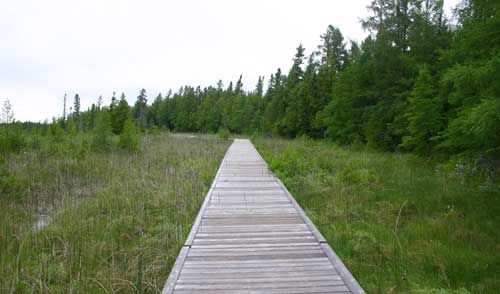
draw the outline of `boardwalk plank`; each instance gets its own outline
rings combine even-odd
[[[162,293],[195,294],[256,293],[285,294],[314,293],[365,293],[282,183],[268,168],[266,163],[248,140],[235,140],[227,152],[223,160],[184,246],[166,283]]]

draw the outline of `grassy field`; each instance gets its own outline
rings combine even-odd
[[[0,293],[106,293],[156,293],[160,291],[184,241],[222,158],[230,142],[214,138],[181,136],[162,134],[143,136],[141,151],[136,153],[119,152],[101,153],[91,152],[77,146],[70,152],[56,153],[37,151],[30,151],[9,155],[1,173],[2,187],[9,187],[8,191],[3,191],[0,200]],[[80,141],[76,138],[74,143],[85,145],[84,140]]]
[[[230,142],[211,136],[172,135],[162,133],[142,136],[142,148],[138,153],[119,151],[101,153],[88,151],[84,138],[75,138],[63,149],[71,152],[60,152],[59,148],[40,148],[9,155],[6,162],[0,163],[0,254],[0,293],[24,292],[55,293],[155,293],[160,291],[181,246],[186,237],[221,160]],[[374,153],[369,151],[340,148],[326,141],[259,139],[254,143],[273,170],[283,181],[368,293],[496,293],[500,287],[500,198],[499,184],[485,179],[476,169],[464,164],[440,164],[411,155]]]
[[[368,293],[497,293],[500,288],[500,195],[498,183],[485,180],[474,168],[459,164],[437,164],[412,155],[378,153],[340,148],[330,143],[300,140],[258,139],[255,145],[273,170],[283,181],[337,253]]]

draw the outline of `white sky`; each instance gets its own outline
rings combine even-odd
[[[180,1],[164,0],[84,0],[80,1],[64,0],[0,0],[0,103],[9,98],[17,120],[43,121],[62,114],[62,98],[67,92],[70,106],[75,93],[80,93],[84,110],[102,94],[105,104],[109,103],[113,90],[119,95],[123,90],[132,105],[141,88],[146,88],[150,102],[160,92],[165,93],[170,89],[176,90],[183,85],[215,85],[220,78],[226,85],[243,73],[243,82],[247,90],[253,89],[260,74],[268,77],[279,67],[288,72],[297,45],[303,43],[307,54],[316,49],[324,32],[329,24],[339,27],[345,38],[361,41],[367,35],[361,28],[358,20],[368,15],[366,7],[371,0],[311,0],[307,1],[289,0],[184,0]],[[447,7],[454,6],[459,0],[444,0]]]

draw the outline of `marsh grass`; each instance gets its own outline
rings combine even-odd
[[[336,147],[332,143],[300,139],[294,140],[262,139],[256,141],[257,148],[269,164],[271,169],[280,177],[331,245],[368,293],[498,293],[500,286],[500,194],[498,189],[483,189],[485,181],[492,187],[491,180],[478,174],[471,176],[465,167],[450,163],[440,164],[408,154],[391,154]]]
[[[96,152],[86,151],[69,153],[32,151],[9,155],[6,163],[9,174],[17,183],[9,185],[18,189],[0,196],[0,293],[36,292],[47,293],[159,293],[187,235],[219,164],[230,142],[212,138],[198,138],[176,137],[161,133],[141,137],[142,150],[138,152]],[[39,211],[47,211],[51,214],[49,223],[43,228],[34,228],[39,216]],[[74,138],[76,144],[82,144],[82,139]]]

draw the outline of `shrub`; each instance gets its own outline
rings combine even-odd
[[[137,151],[139,148],[139,137],[138,139],[137,131],[133,123],[129,117],[124,123],[123,130],[121,134],[120,133],[119,143],[119,147],[125,150],[132,151]]]
[[[229,139],[230,133],[230,132],[227,128],[223,128],[219,130],[218,134],[219,138],[226,140]]]
[[[4,125],[0,130],[0,153],[5,154],[11,152],[18,153],[25,145],[25,140],[21,130],[18,126],[14,125]]]
[[[113,144],[113,136],[110,116],[108,111],[102,111],[99,115],[97,119],[96,125],[93,132],[92,145],[92,150],[100,152],[104,152],[108,151],[112,148]]]
[[[5,159],[0,157],[0,195],[9,196],[15,195],[19,190],[19,185],[17,179],[9,172],[6,161]]]

